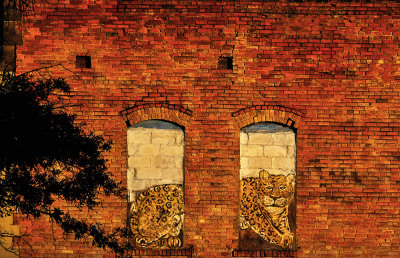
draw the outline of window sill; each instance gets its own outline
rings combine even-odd
[[[193,251],[193,247],[191,244],[189,247],[176,249],[140,249],[132,250],[130,253],[131,256],[177,256],[181,256],[192,257]]]
[[[232,257],[296,257],[297,255],[297,251],[289,250],[233,250],[232,253]]]

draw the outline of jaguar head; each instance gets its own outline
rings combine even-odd
[[[261,202],[264,206],[280,207],[284,207],[288,205],[292,199],[294,195],[294,188],[293,183],[294,179],[294,175],[290,175],[286,176],[282,175],[270,175],[268,171],[262,170],[259,174],[258,194]]]

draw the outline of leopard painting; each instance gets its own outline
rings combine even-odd
[[[251,229],[268,242],[279,246],[284,249],[292,249],[294,246],[294,234],[290,227],[288,217],[288,210],[289,204],[294,200],[294,176],[290,175],[286,176],[282,175],[271,175],[265,170],[261,170],[258,177],[245,178],[241,180],[240,224],[240,229]]]
[[[178,248],[182,246],[182,231],[184,216],[184,209],[183,190],[181,185],[171,184],[166,185],[159,185],[150,188],[137,194],[136,199],[131,205],[130,214],[130,226],[135,245],[139,247],[160,248]]]

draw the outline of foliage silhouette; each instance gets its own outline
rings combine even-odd
[[[0,87],[0,126],[1,130],[0,139],[1,146],[0,151],[0,218],[9,215],[16,210],[22,214],[36,218],[46,215],[53,221],[60,225],[65,233],[73,233],[77,239],[89,236],[93,238],[93,245],[103,248],[107,247],[116,252],[121,252],[128,247],[122,243],[125,229],[117,229],[111,233],[105,233],[100,225],[87,223],[83,220],[72,217],[66,210],[62,210],[57,204],[60,200],[68,202],[80,208],[86,207],[92,209],[100,204],[99,194],[112,195],[124,198],[124,189],[112,179],[110,174],[107,170],[106,162],[102,154],[110,149],[110,142],[106,141],[100,136],[85,132],[82,128],[82,124],[76,125],[76,115],[68,114],[60,98],[69,94],[71,87],[62,79],[51,79],[37,80],[27,73],[17,76],[9,73],[4,75]]]

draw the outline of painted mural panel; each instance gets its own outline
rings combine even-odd
[[[276,124],[268,123],[260,123],[242,129],[241,134],[240,208],[239,215],[239,249],[244,250],[270,250],[295,249],[295,238],[295,146],[295,134],[291,129]]]
[[[136,124],[128,129],[128,187],[130,203],[129,212],[129,225],[131,230],[132,242],[137,248],[178,248],[183,246],[184,199],[183,194],[183,168],[184,134],[183,130],[179,127],[175,125],[164,121],[156,120],[150,120]]]
[[[138,194],[136,200],[132,203],[130,213],[130,226],[134,239],[135,244],[140,247],[163,248],[176,248],[182,246],[182,230],[184,218],[184,203],[182,185],[160,185],[149,188]]]

